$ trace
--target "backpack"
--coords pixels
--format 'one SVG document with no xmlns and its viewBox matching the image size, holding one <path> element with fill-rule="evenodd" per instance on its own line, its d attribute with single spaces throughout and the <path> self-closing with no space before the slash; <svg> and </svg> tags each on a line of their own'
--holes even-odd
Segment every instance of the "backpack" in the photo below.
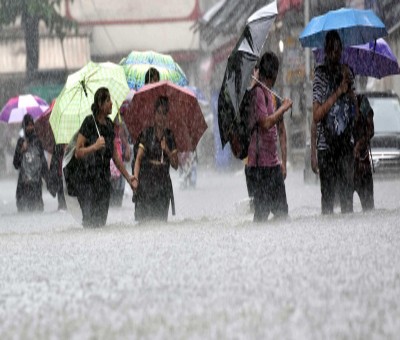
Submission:
<svg viewBox="0 0 400 340">
<path fill-rule="evenodd" d="M 337 99 L 326 115 L 322 122 L 324 129 L 325 138 L 327 143 L 330 147 L 337 148 L 350 147 L 355 115 L 355 109 L 349 97 L 345 95 L 343 95 Z M 332 75 L 328 73 L 325 65 L 321 65 L 316 68 L 320 68 L 323 72 L 328 74 L 328 79 L 330 79 L 326 93 L 326 99 L 335 91 L 338 85 L 338 81 L 334 81 Z"/>
<path fill-rule="evenodd" d="M 29 143 L 26 152 L 23 153 L 21 166 L 22 174 L 23 181 L 27 183 L 38 183 L 41 179 L 42 168 L 42 164 L 41 151 L 37 143 Z"/>
<path fill-rule="evenodd" d="M 233 121 L 231 128 L 230 133 L 228 137 L 232 152 L 235 157 L 242 160 L 247 157 L 251 138 L 252 134 L 255 129 L 255 126 L 249 126 L 249 118 L 251 113 L 252 107 L 252 100 L 255 93 L 254 88 L 250 90 L 246 90 L 245 94 L 239 108 L 239 115 L 236 115 Z"/>
</svg>

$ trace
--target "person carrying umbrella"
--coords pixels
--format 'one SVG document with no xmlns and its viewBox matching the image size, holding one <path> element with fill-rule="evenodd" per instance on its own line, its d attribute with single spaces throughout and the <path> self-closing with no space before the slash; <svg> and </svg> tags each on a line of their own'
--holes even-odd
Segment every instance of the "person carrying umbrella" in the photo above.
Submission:
<svg viewBox="0 0 400 340">
<path fill-rule="evenodd" d="M 42 178 L 44 178 L 47 184 L 48 180 L 48 168 L 46 159 L 44 154 L 44 150 L 41 142 L 35 133 L 33 117 L 29 114 L 25 114 L 22 121 L 23 136 L 18 139 L 14 154 L 13 163 L 15 169 L 19 170 L 18 182 L 16 192 L 16 203 L 18 212 L 29 211 L 43 211 L 44 207 L 42 196 Z"/>
<path fill-rule="evenodd" d="M 312 163 L 313 170 L 319 172 L 321 191 L 321 206 L 322 214 L 333 214 L 336 187 L 338 191 L 342 213 L 353 212 L 353 193 L 354 183 L 353 179 L 354 173 L 353 138 L 352 134 L 355 116 L 358 109 L 354 88 L 354 78 L 348 66 L 340 63 L 342 52 L 342 44 L 338 31 L 332 30 L 327 33 L 325 39 L 325 63 L 316 67 L 313 83 L 313 123 L 311 135 L 316 132 L 316 141 L 312 141 L 312 144 L 316 143 L 317 153 L 317 161 L 313 156 Z M 316 154 L 312 152 L 312 156 Z"/>
<path fill-rule="evenodd" d="M 84 227 L 98 227 L 106 224 L 110 200 L 110 192 L 111 188 L 110 177 L 110 160 L 112 159 L 120 172 L 132 187 L 133 177 L 129 175 L 118 155 L 117 149 L 114 144 L 114 124 L 108 116 L 112 111 L 112 104 L 109 90 L 105 87 L 101 87 L 95 92 L 94 101 L 91 107 L 92 113 L 85 118 L 79 130 L 76 146 L 75 157 L 79 160 L 83 160 L 85 170 L 81 179 L 81 186 L 78 190 L 77 196 L 82 212 L 82 223 Z"/>
<path fill-rule="evenodd" d="M 167 97 L 161 96 L 155 101 L 154 112 L 155 117 L 153 125 L 143 130 L 139 137 L 139 145 L 134 166 L 133 188 L 136 193 L 135 212 L 135 219 L 138 221 L 154 220 L 167 221 L 170 201 L 172 206 L 172 213 L 175 214 L 172 183 L 169 172 L 170 164 L 176 171 L 178 168 L 178 157 L 174 134 L 166 126 L 169 110 L 169 102 Z"/>
<path fill-rule="evenodd" d="M 267 221 L 271 212 L 276 216 L 287 216 L 288 212 L 288 208 L 284 181 L 286 177 L 286 161 L 287 157 L 286 140 L 286 131 L 283 119 L 283 115 L 292 105 L 292 100 L 285 98 L 279 107 L 272 93 L 269 89 L 274 86 L 278 74 L 279 66 L 279 61 L 276 55 L 271 52 L 267 52 L 260 58 L 259 69 L 259 80 L 261 84 L 254 86 L 252 95 L 249 124 L 255 127 L 254 131 L 251 136 L 250 145 L 248 151 L 248 171 L 252 181 L 258 184 L 254 186 L 254 222 Z M 281 160 L 279 160 L 277 144 L 278 134 L 279 138 L 281 151 Z"/>
</svg>

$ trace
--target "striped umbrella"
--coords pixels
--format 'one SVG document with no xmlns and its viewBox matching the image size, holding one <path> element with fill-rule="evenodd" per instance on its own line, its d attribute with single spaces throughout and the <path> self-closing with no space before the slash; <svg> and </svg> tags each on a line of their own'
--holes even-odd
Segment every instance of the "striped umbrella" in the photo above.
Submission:
<svg viewBox="0 0 400 340">
<path fill-rule="evenodd" d="M 55 138 L 56 144 L 68 144 L 75 133 L 80 127 L 85 117 L 91 113 L 91 106 L 94 100 L 94 93 L 101 87 L 105 87 L 109 89 L 111 98 L 113 104 L 110 119 L 114 120 L 119 108 L 126 97 L 129 91 L 124 71 L 121 66 L 111 63 L 98 63 L 90 62 L 78 71 L 68 76 L 65 86 L 57 98 L 49 120 Z"/>
<path fill-rule="evenodd" d="M 3 108 L 0 114 L 0 120 L 7 123 L 21 123 L 23 118 L 25 114 L 29 113 L 33 118 L 35 120 L 41 116 L 49 107 L 48 103 L 40 97 L 29 94 L 21 95 L 9 99 L 5 106 Z"/>
<path fill-rule="evenodd" d="M 181 68 L 170 55 L 163 54 L 152 51 L 138 52 L 140 51 L 132 51 L 127 57 L 123 58 L 120 62 L 124 69 L 129 87 L 132 89 L 137 90 L 143 86 L 145 82 L 145 73 L 152 67 L 157 69 L 160 75 L 160 80 L 168 80 L 177 85 L 184 86 L 188 84 L 188 81 L 185 74 Z"/>
</svg>

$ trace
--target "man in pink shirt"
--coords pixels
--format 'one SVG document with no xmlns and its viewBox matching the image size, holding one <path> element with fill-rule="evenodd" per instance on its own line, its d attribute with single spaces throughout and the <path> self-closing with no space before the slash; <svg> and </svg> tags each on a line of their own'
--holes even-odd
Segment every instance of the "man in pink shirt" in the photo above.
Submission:
<svg viewBox="0 0 400 340">
<path fill-rule="evenodd" d="M 251 107 L 249 121 L 250 126 L 254 126 L 249 148 L 248 153 L 248 168 L 251 180 L 255 182 L 254 203 L 254 222 L 267 221 L 271 212 L 276 216 L 288 216 L 288 208 L 284 181 L 286 177 L 286 156 L 287 152 L 286 141 L 286 131 L 283 119 L 283 115 L 292 105 L 292 101 L 285 98 L 279 108 L 273 94 L 268 90 L 274 86 L 277 76 L 279 68 L 279 61 L 276 55 L 271 52 L 266 52 L 260 60 L 259 71 L 260 84 L 253 88 Z M 277 143 L 279 134 L 281 154 L 281 160 L 279 159 Z"/>
</svg>

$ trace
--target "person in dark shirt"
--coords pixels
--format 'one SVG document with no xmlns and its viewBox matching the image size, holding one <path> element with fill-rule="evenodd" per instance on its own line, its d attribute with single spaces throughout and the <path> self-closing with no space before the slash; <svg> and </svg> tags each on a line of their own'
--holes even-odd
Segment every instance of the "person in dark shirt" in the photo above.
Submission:
<svg viewBox="0 0 400 340">
<path fill-rule="evenodd" d="M 112 159 L 120 172 L 128 182 L 132 185 L 133 178 L 128 173 L 119 157 L 116 149 L 114 145 L 114 124 L 108 116 L 112 110 L 112 104 L 110 94 L 107 88 L 102 87 L 97 90 L 94 97 L 94 101 L 91 107 L 92 113 L 85 118 L 80 128 L 76 143 L 75 157 L 79 160 L 83 160 L 85 170 L 83 176 L 77 197 L 81 207 L 83 218 L 82 223 L 84 227 L 97 227 L 106 225 L 110 199 L 110 160 Z"/>
<path fill-rule="evenodd" d="M 24 136 L 18 139 L 14 155 L 13 162 L 15 169 L 19 170 L 18 182 L 16 192 L 16 203 L 18 212 L 29 211 L 44 211 L 44 205 L 42 197 L 42 177 L 47 183 L 48 179 L 48 168 L 42 144 L 35 132 L 34 125 L 34 120 L 30 114 L 26 114 L 23 119 L 22 125 Z"/>
<path fill-rule="evenodd" d="M 342 48 L 342 43 L 338 32 L 333 30 L 328 32 L 325 39 L 325 64 L 316 66 L 313 84 L 313 120 L 311 133 L 312 137 L 312 170 L 319 173 L 321 192 L 321 214 L 332 214 L 334 210 L 335 195 L 338 191 L 342 213 L 353 213 L 354 169 L 354 158 L 353 154 L 354 142 L 352 134 L 354 118 L 357 107 L 354 83 L 354 78 L 350 69 L 347 65 L 341 64 Z M 330 132 L 333 124 L 342 134 L 335 135 Z"/>
<path fill-rule="evenodd" d="M 168 110 L 169 112 L 168 98 L 162 96 L 157 99 L 155 106 L 155 125 L 143 130 L 139 138 L 139 145 L 134 167 L 133 188 L 136 193 L 135 214 L 136 221 L 155 220 L 167 221 L 170 200 L 172 207 L 172 213 L 175 213 L 174 208 L 173 191 L 172 184 L 169 172 L 170 164 L 176 171 L 178 167 L 178 158 L 174 135 L 171 130 L 166 128 Z"/>
</svg>

